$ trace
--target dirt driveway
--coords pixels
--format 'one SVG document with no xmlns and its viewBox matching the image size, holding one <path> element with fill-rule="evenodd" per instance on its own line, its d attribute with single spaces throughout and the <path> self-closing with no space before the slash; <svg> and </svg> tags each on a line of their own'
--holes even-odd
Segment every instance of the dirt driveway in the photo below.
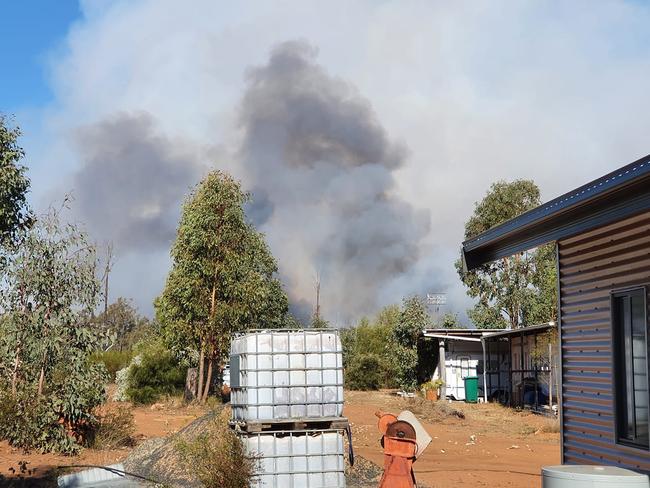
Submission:
<svg viewBox="0 0 650 488">
<path fill-rule="evenodd" d="M 430 446 L 414 465 L 417 481 L 431 488 L 473 487 L 479 486 L 523 488 L 541 486 L 540 470 L 542 466 L 560 464 L 559 434 L 542 432 L 553 429 L 553 423 L 544 417 L 526 412 L 519 412 L 496 405 L 453 403 L 432 407 L 430 402 L 420 399 L 402 399 L 386 392 L 346 392 L 345 414 L 353 425 L 353 443 L 356 453 L 378 464 L 383 465 L 383 456 L 379 441 L 375 411 L 380 410 L 396 413 L 408 409 L 415 413 L 433 439 Z M 453 414 L 454 409 L 466 416 L 462 419 Z"/>
</svg>

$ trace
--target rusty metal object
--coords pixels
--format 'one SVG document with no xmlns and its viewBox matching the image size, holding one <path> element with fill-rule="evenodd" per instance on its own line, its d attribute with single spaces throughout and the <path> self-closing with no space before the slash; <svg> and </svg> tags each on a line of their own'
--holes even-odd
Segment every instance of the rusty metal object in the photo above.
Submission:
<svg viewBox="0 0 650 488">
<path fill-rule="evenodd" d="M 379 418 L 378 427 L 380 432 L 385 435 L 389 425 L 397 421 L 397 416 L 392 414 L 379 411 L 375 412 L 375 414 Z"/>
<path fill-rule="evenodd" d="M 416 457 L 417 447 L 416 430 L 412 424 L 403 420 L 400 420 L 393 414 L 378 411 L 374 414 L 379 417 L 378 428 L 383 435 L 381 443 L 384 449 L 384 472 L 378 488 L 416 488 L 416 483 L 412 467 Z"/>
<path fill-rule="evenodd" d="M 392 438 L 416 440 L 416 434 L 415 430 L 413 426 L 407 422 L 398 420 L 389 425 L 385 435 Z"/>
</svg>

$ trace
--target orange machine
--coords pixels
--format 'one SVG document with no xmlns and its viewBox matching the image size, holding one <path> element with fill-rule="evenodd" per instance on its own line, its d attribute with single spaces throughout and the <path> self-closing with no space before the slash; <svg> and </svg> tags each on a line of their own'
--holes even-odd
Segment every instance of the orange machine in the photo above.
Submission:
<svg viewBox="0 0 650 488">
<path fill-rule="evenodd" d="M 422 453 L 431 441 L 430 437 L 415 418 L 411 412 L 405 411 L 398 416 L 388 413 L 378 411 L 374 414 L 379 418 L 378 427 L 383 436 L 380 443 L 384 449 L 384 472 L 378 488 L 416 488 L 416 482 L 412 467 L 413 463 L 418 455 Z"/>
</svg>

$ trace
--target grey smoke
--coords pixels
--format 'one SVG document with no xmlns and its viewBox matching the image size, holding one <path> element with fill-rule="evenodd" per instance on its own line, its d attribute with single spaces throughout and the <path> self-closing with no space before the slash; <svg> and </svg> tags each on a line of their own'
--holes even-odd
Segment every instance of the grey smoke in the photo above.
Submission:
<svg viewBox="0 0 650 488">
<path fill-rule="evenodd" d="M 368 102 L 353 86 L 330 75 L 316 61 L 316 50 L 304 41 L 283 43 L 272 50 L 268 64 L 249 70 L 239 115 L 243 138 L 235 159 L 239 162 L 235 171 L 254 196 L 246 211 L 253 223 L 265 233 L 278 263 L 295 313 L 305 321 L 313 313 L 316 275 L 320 276 L 323 316 L 339 324 L 376 312 L 380 305 L 397 302 L 416 286 L 405 286 L 420 260 L 419 245 L 430 229 L 429 211 L 415 209 L 396 195 L 394 172 L 407 163 L 408 148 L 391 140 Z M 174 237 L 183 197 L 200 179 L 205 167 L 198 163 L 199 145 L 180 142 L 159 133 L 152 117 L 145 113 L 121 113 L 79 130 L 76 139 L 82 165 L 74 180 L 77 207 L 96 238 L 113 241 L 118 251 L 140 253 L 167 251 Z"/>
<path fill-rule="evenodd" d="M 75 206 L 96 238 L 113 241 L 118 252 L 138 251 L 145 252 L 168 248 L 173 240 L 183 197 L 193 185 L 199 181 L 202 169 L 190 149 L 181 142 L 172 140 L 156 132 L 152 118 L 146 113 L 131 114 L 123 113 L 78 130 L 76 141 L 83 164 L 74 177 Z"/>
<path fill-rule="evenodd" d="M 350 84 L 329 75 L 316 61 L 316 50 L 304 41 L 292 41 L 277 46 L 272 52 L 268 64 L 252 69 L 248 74 L 248 87 L 241 106 L 240 121 L 244 136 L 240 154 L 245 184 L 253 190 L 254 203 L 249 212 L 266 234 L 277 257 L 294 303 L 301 303 L 299 313 L 305 315 L 308 303 L 314 304 L 314 283 L 316 274 L 320 274 L 322 299 L 325 315 L 338 321 L 351 319 L 377 310 L 382 291 L 411 271 L 419 259 L 418 245 L 429 231 L 430 221 L 428 211 L 417 210 L 395 195 L 394 171 L 405 164 L 408 153 L 405 147 L 390 140 L 368 102 Z"/>
</svg>

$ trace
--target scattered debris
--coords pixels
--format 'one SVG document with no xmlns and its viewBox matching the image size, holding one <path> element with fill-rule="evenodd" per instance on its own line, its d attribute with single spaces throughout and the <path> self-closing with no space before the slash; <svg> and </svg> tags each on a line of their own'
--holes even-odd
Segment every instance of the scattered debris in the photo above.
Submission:
<svg viewBox="0 0 650 488">
<path fill-rule="evenodd" d="M 412 392 L 401 391 L 397 391 L 396 395 L 405 398 L 415 398 L 416 396 L 416 394 Z"/>
</svg>

